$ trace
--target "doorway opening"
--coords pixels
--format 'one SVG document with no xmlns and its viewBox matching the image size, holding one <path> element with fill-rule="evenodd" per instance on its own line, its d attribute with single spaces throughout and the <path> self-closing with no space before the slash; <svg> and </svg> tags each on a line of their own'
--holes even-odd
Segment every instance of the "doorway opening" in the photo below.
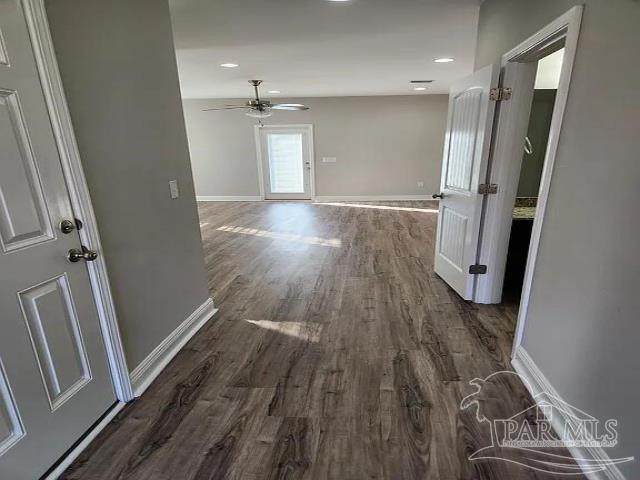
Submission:
<svg viewBox="0 0 640 480">
<path fill-rule="evenodd" d="M 477 303 L 495 304 L 511 301 L 518 306 L 513 348 L 513 356 L 518 351 L 524 330 L 545 214 L 577 47 L 583 8 L 576 6 L 503 55 L 501 63 L 500 91 L 508 91 L 508 97 L 499 103 L 487 183 L 497 186 L 495 194 L 485 196 L 482 227 L 478 259 L 479 264 L 486 266 L 485 274 L 477 276 L 473 300 Z M 523 220 L 513 216 L 525 216 L 530 225 L 517 223 Z M 537 196 L 530 197 L 537 189 Z"/>
<path fill-rule="evenodd" d="M 524 141 L 524 149 L 513 212 L 505 270 L 503 288 L 503 303 L 519 305 L 522 290 L 533 225 L 536 213 L 542 175 L 549 136 L 564 54 L 564 47 L 542 58 L 537 62 L 536 75 L 527 131 Z"/>
<path fill-rule="evenodd" d="M 314 196 L 313 147 L 313 132 L 312 125 L 258 125 L 255 127 L 258 167 L 261 197 L 265 200 L 311 200 Z"/>
</svg>

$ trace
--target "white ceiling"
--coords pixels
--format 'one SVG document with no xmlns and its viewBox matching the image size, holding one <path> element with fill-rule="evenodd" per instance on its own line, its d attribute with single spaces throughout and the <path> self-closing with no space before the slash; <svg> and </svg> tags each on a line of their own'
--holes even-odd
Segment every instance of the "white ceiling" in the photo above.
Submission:
<svg viewBox="0 0 640 480">
<path fill-rule="evenodd" d="M 246 80 L 255 78 L 266 80 L 262 91 L 281 90 L 281 97 L 388 95 L 447 93 L 450 81 L 472 72 L 480 0 L 353 0 L 342 2 L 323 0 L 170 0 L 182 93 L 184 98 L 250 98 L 252 91 Z M 409 80 L 435 79 L 427 92 L 414 92 Z M 441 57 L 454 57 L 456 62 L 437 65 L 433 60 Z M 239 68 L 227 69 L 218 66 L 227 62 L 240 64 Z"/>
</svg>

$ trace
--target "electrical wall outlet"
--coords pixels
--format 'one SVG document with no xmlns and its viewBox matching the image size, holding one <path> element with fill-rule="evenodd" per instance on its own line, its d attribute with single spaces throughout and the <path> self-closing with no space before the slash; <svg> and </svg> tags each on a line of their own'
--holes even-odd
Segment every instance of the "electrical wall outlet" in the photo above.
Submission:
<svg viewBox="0 0 640 480">
<path fill-rule="evenodd" d="M 322 163 L 337 163 L 337 158 L 335 157 L 323 157 L 322 159 Z"/>
<path fill-rule="evenodd" d="M 417 184 L 418 187 L 423 188 L 424 186 L 424 182 L 422 181 L 418 181 Z"/>
<path fill-rule="evenodd" d="M 179 196 L 179 192 L 178 181 L 176 180 L 170 180 L 169 183 L 171 198 L 176 200 Z"/>
</svg>

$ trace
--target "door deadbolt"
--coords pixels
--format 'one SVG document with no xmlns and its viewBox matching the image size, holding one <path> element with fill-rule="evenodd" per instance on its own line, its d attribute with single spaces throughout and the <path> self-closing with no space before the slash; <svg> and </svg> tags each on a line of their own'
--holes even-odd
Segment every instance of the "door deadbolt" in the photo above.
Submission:
<svg viewBox="0 0 640 480">
<path fill-rule="evenodd" d="M 75 263 L 79 262 L 80 260 L 84 260 L 90 262 L 96 260 L 99 254 L 96 251 L 90 250 L 86 247 L 82 245 L 81 249 L 71 249 L 68 251 L 67 258 L 70 262 Z"/>
<path fill-rule="evenodd" d="M 71 220 L 65 219 L 60 222 L 59 227 L 60 231 L 64 234 L 69 234 L 75 230 L 82 230 L 83 226 L 82 222 L 78 219 Z"/>
<path fill-rule="evenodd" d="M 76 228 L 76 223 L 70 220 L 64 220 L 60 222 L 59 227 L 60 231 L 64 234 L 69 234 L 75 230 Z"/>
</svg>

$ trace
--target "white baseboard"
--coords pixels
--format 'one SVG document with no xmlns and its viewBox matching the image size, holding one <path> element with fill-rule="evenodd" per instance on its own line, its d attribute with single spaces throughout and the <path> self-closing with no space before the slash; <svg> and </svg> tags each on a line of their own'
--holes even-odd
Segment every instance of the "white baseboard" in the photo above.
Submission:
<svg viewBox="0 0 640 480">
<path fill-rule="evenodd" d="M 263 201 L 262 197 L 258 196 L 197 196 L 196 199 L 199 202 L 252 202 Z"/>
<path fill-rule="evenodd" d="M 69 451 L 59 464 L 48 474 L 41 480 L 57 480 L 64 472 L 79 456 L 84 450 L 124 407 L 127 404 L 123 402 L 117 402 L 102 419 L 100 422 L 93 426 L 93 427 L 73 449 Z"/>
<path fill-rule="evenodd" d="M 179 351 L 217 311 L 214 307 L 213 300 L 209 299 L 199 307 L 141 362 L 133 371 L 130 376 L 135 396 L 140 397 L 149 386 Z"/>
<path fill-rule="evenodd" d="M 545 392 L 550 395 L 545 399 L 553 403 L 554 397 L 558 400 L 554 413 L 553 419 L 549 422 L 554 429 L 557 435 L 561 438 L 564 430 L 563 426 L 572 421 L 568 416 L 558 415 L 564 411 L 564 406 L 560 403 L 562 398 L 553 386 L 538 367 L 525 349 L 521 345 L 516 348 L 515 355 L 512 360 L 512 364 L 516 372 L 526 381 L 525 385 L 530 391 L 531 395 L 535 397 L 539 393 Z M 605 462 L 611 459 L 602 447 L 586 447 L 584 448 L 569 448 L 571 455 L 575 458 L 592 458 Z M 610 465 L 607 469 L 601 472 L 584 472 L 585 476 L 590 480 L 625 480 L 625 477 L 616 465 Z"/>
<path fill-rule="evenodd" d="M 435 200 L 429 195 L 365 195 L 357 196 L 342 195 L 338 196 L 314 196 L 313 201 L 317 203 L 327 202 L 366 201 L 404 201 L 427 200 Z M 265 200 L 259 196 L 197 196 L 196 199 L 199 202 L 259 202 Z"/>
<path fill-rule="evenodd" d="M 427 200 L 433 200 L 431 195 L 367 195 L 363 196 L 316 196 L 313 201 L 317 203 L 328 202 L 336 202 L 359 201 L 404 201 Z"/>
</svg>

